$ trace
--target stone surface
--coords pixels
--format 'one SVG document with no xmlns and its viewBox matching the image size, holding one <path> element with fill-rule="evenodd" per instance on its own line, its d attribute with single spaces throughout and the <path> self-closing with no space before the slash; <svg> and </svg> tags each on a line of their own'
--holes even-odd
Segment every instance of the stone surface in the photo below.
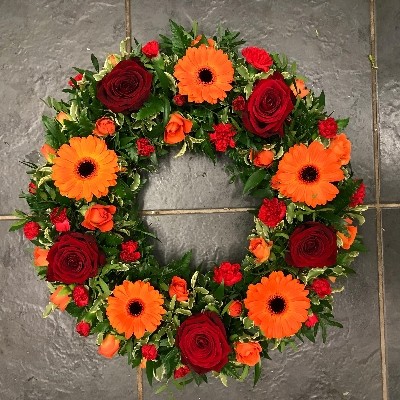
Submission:
<svg viewBox="0 0 400 400">
<path fill-rule="evenodd" d="M 400 192 L 399 187 L 400 181 L 400 177 L 398 173 L 398 165 L 400 161 L 400 83 L 399 79 L 400 71 L 400 6 L 397 0 L 387 0 L 383 2 L 377 2 L 377 29 L 378 51 L 378 81 L 379 93 L 380 113 L 379 117 L 380 121 L 381 147 L 381 172 L 382 200 L 386 202 L 400 202 Z"/>
<path fill-rule="evenodd" d="M 398 272 L 399 266 L 400 249 L 398 243 L 398 238 L 400 234 L 400 210 L 384 210 L 383 215 L 384 241 L 384 256 L 385 268 L 384 272 L 385 280 L 385 303 L 387 350 L 388 364 L 389 388 L 389 400 L 397 400 L 400 396 L 400 345 L 399 337 L 400 323 L 400 311 L 398 306 L 400 303 L 400 277 Z"/>
</svg>

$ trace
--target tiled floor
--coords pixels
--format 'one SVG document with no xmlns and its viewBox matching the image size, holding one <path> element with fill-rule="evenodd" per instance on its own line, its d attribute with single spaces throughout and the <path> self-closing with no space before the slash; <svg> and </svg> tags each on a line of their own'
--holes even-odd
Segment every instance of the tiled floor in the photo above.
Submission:
<svg viewBox="0 0 400 400">
<path fill-rule="evenodd" d="M 369 251 L 358 258 L 355 266 L 358 274 L 347 281 L 345 292 L 336 296 L 336 314 L 346 328 L 331 331 L 328 345 L 302 345 L 298 351 L 275 355 L 273 361 L 265 363 L 263 379 L 257 386 L 231 384 L 228 390 L 215 381 L 208 386 L 158 395 L 145 384 L 145 399 L 260 399 L 273 398 L 279 400 L 400 400 L 400 294 L 399 261 L 400 211 L 400 66 L 400 4 L 398 0 L 280 0 L 180 0 L 132 0 L 132 24 L 134 34 L 139 41 L 147 41 L 166 31 L 169 17 L 187 26 L 195 19 L 206 33 L 213 33 L 218 22 L 242 32 L 248 43 L 288 54 L 309 78 L 309 83 L 316 91 L 325 90 L 328 108 L 338 117 L 350 116 L 351 122 L 347 131 L 353 143 L 353 166 L 357 176 L 363 177 L 368 187 L 367 200 L 373 207 L 366 213 L 367 223 L 361 228 Z M 93 341 L 75 337 L 72 319 L 58 313 L 43 322 L 40 310 L 47 304 L 46 286 L 35 278 L 26 244 L 21 235 L 7 232 L 9 224 L 6 220 L 14 208 L 25 207 L 17 195 L 27 182 L 24 167 L 18 162 L 26 156 L 36 161 L 43 134 L 39 117 L 46 107 L 38 99 L 59 95 L 74 66 L 89 65 L 91 51 L 101 57 L 116 49 L 124 34 L 124 0 L 89 1 L 37 0 L 0 1 L 0 149 L 1 176 L 0 203 L 0 294 L 0 400 L 68 399 L 84 397 L 88 399 L 134 399 L 136 395 L 135 371 L 128 368 L 124 359 L 116 359 L 110 362 L 98 357 Z M 143 197 L 144 209 L 204 209 L 252 206 L 251 200 L 242 198 L 240 185 L 228 185 L 222 160 L 215 166 L 199 156 L 186 155 L 179 160 L 168 159 L 153 177 Z M 240 258 L 245 251 L 243 246 L 251 221 L 251 214 L 237 213 L 149 216 L 145 219 L 157 231 L 161 241 L 157 251 L 161 260 L 169 260 L 173 254 L 195 248 L 195 262 Z M 371 26 L 376 29 L 377 69 L 372 68 L 369 58 Z M 380 181 L 374 163 L 374 155 L 380 162 Z M 379 126 L 373 111 L 379 111 Z"/>
</svg>

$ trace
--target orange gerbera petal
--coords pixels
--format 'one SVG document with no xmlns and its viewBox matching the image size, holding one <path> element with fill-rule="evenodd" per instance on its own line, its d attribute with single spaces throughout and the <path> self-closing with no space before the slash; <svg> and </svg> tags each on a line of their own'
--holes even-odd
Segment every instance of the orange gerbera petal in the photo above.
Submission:
<svg viewBox="0 0 400 400">
<path fill-rule="evenodd" d="M 319 205 L 323 205 L 335 198 L 339 191 L 336 186 L 331 183 L 344 179 L 344 174 L 341 168 L 341 162 L 336 154 L 329 149 L 325 149 L 323 145 L 318 141 L 314 141 L 308 147 L 303 144 L 295 145 L 288 150 L 279 163 L 277 172 L 273 177 L 271 181 L 272 187 L 277 190 L 283 195 L 290 198 L 295 202 L 303 202 L 312 207 Z"/>
<path fill-rule="evenodd" d="M 304 285 L 290 275 L 285 276 L 282 271 L 274 271 L 267 277 L 263 277 L 260 283 L 248 286 L 247 297 L 244 301 L 245 307 L 249 310 L 248 317 L 253 321 L 255 325 L 260 327 L 264 335 L 268 338 L 275 338 L 279 339 L 291 336 L 298 332 L 301 328 L 303 322 L 307 320 L 310 301 L 307 296 L 309 292 L 306 290 Z"/>
<path fill-rule="evenodd" d="M 83 198 L 88 202 L 92 200 L 93 196 L 100 197 L 108 194 L 108 187 L 116 185 L 116 172 L 118 171 L 117 156 L 113 150 L 109 150 L 103 140 L 94 136 L 89 136 L 84 138 L 76 137 L 70 139 L 69 144 L 65 144 L 61 146 L 54 161 L 52 177 L 55 185 L 63 196 L 79 200 Z"/>
<path fill-rule="evenodd" d="M 218 100 L 223 100 L 226 96 L 226 92 L 232 89 L 231 82 L 233 81 L 234 71 L 232 64 L 227 55 L 221 50 L 217 50 L 213 47 L 208 47 L 203 44 L 197 48 L 193 47 L 187 49 L 185 56 L 180 59 L 176 65 L 174 71 L 174 76 L 179 82 L 178 84 L 179 94 L 188 96 L 188 100 L 192 102 L 201 103 L 205 101 L 212 104 L 216 104 Z"/>
<path fill-rule="evenodd" d="M 135 282 L 124 281 L 122 285 L 116 286 L 113 291 L 113 295 L 108 298 L 108 305 L 106 311 L 110 323 L 116 330 L 119 334 L 124 334 L 127 340 L 133 335 L 138 339 L 142 337 L 145 332 L 154 332 L 161 323 L 162 315 L 166 313 L 162 305 L 164 301 L 162 296 L 150 283 L 139 280 Z"/>
</svg>

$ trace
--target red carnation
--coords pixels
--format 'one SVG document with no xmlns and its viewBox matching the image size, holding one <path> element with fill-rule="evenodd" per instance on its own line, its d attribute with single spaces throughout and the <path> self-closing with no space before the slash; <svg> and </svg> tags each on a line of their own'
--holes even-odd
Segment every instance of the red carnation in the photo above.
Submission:
<svg viewBox="0 0 400 400">
<path fill-rule="evenodd" d="M 138 155 L 146 157 L 150 156 L 155 151 L 155 147 L 149 143 L 151 142 L 146 138 L 139 138 L 136 142 L 137 152 L 138 150 Z"/>
<path fill-rule="evenodd" d="M 28 190 L 30 194 L 36 194 L 37 187 L 35 183 L 31 182 L 30 182 L 28 186 Z"/>
<path fill-rule="evenodd" d="M 258 214 L 258 218 L 266 225 L 271 228 L 276 226 L 282 221 L 286 214 L 286 204 L 282 201 L 281 201 L 276 198 L 270 199 L 264 199 Z"/>
<path fill-rule="evenodd" d="M 223 281 L 225 286 L 232 286 L 238 282 L 242 279 L 242 274 L 240 271 L 240 264 L 232 264 L 228 262 L 222 262 L 219 267 L 214 267 L 214 276 L 213 278 L 216 283 L 221 284 Z"/>
<path fill-rule="evenodd" d="M 242 96 L 237 96 L 232 102 L 232 106 L 234 111 L 242 111 L 246 108 L 245 107 L 246 102 L 244 97 Z"/>
<path fill-rule="evenodd" d="M 142 51 L 145 56 L 149 58 L 153 58 L 157 56 L 159 52 L 159 43 L 156 41 L 150 41 L 142 47 Z"/>
<path fill-rule="evenodd" d="M 70 230 L 70 223 L 67 217 L 67 209 L 65 208 L 61 209 L 57 207 L 51 211 L 50 216 L 50 220 L 55 227 L 55 229 L 59 232 L 65 232 Z"/>
<path fill-rule="evenodd" d="M 185 366 L 180 367 L 176 369 L 175 368 L 174 375 L 174 379 L 177 379 L 185 377 L 186 375 L 190 373 L 190 368 L 184 365 Z"/>
<path fill-rule="evenodd" d="M 37 222 L 31 221 L 25 224 L 23 228 L 23 231 L 27 239 L 32 240 L 37 237 L 40 231 L 40 226 Z"/>
<path fill-rule="evenodd" d="M 209 135 L 211 141 L 215 146 L 217 151 L 224 152 L 226 151 L 228 147 L 235 148 L 235 142 L 233 138 L 236 134 L 236 132 L 231 124 L 220 123 L 213 126 L 214 132 Z"/>
<path fill-rule="evenodd" d="M 351 207 L 355 207 L 358 205 L 363 204 L 366 192 L 366 187 L 364 183 L 362 181 L 359 187 L 358 187 L 356 191 L 352 196 L 350 200 L 349 206 Z"/>
<path fill-rule="evenodd" d="M 90 334 L 91 325 L 87 322 L 85 321 L 80 321 L 76 326 L 76 332 L 80 335 L 86 337 Z"/>
<path fill-rule="evenodd" d="M 248 63 L 257 69 L 265 72 L 269 71 L 269 70 L 273 63 L 272 59 L 268 52 L 263 49 L 256 47 L 247 47 L 242 50 L 242 54 L 246 61 Z"/>
<path fill-rule="evenodd" d="M 331 286 L 329 280 L 324 278 L 316 278 L 312 283 L 311 288 L 320 298 L 324 298 L 326 296 L 331 294 L 332 292 Z"/>
<path fill-rule="evenodd" d="M 147 345 L 143 345 L 141 349 L 142 355 L 145 359 L 150 360 L 154 360 L 157 358 L 158 354 L 157 348 L 152 344 L 145 344 Z"/>
<path fill-rule="evenodd" d="M 312 315 L 308 315 L 308 319 L 305 321 L 305 325 L 310 328 L 314 326 L 319 320 L 316 314 L 310 314 Z"/>
<path fill-rule="evenodd" d="M 89 293 L 87 289 L 82 285 L 78 285 L 73 289 L 72 296 L 75 303 L 78 307 L 84 307 L 88 305 L 89 301 Z"/>
<path fill-rule="evenodd" d="M 137 251 L 138 247 L 138 242 L 132 241 L 133 240 L 129 241 L 128 241 L 121 244 L 122 249 L 120 253 L 120 259 L 124 262 L 132 262 L 136 261 L 141 258 L 141 253 Z"/>
<path fill-rule="evenodd" d="M 79 73 L 73 78 L 76 82 L 77 82 L 81 81 L 83 78 L 83 74 Z M 75 85 L 72 80 L 69 80 L 68 83 L 69 86 L 74 87 Z"/>
<path fill-rule="evenodd" d="M 173 97 L 173 102 L 178 106 L 183 106 L 187 101 L 187 96 L 185 95 L 178 94 Z"/>
<path fill-rule="evenodd" d="M 336 137 L 338 129 L 338 126 L 334 118 L 330 117 L 328 119 L 322 120 L 318 122 L 318 126 L 319 134 L 324 137 L 330 139 Z"/>
</svg>

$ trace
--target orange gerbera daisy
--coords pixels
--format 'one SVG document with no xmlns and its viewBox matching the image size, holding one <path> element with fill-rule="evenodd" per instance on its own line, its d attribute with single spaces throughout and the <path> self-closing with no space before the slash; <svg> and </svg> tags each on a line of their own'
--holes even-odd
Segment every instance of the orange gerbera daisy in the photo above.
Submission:
<svg viewBox="0 0 400 400">
<path fill-rule="evenodd" d="M 61 146 L 54 161 L 52 177 L 55 185 L 63 196 L 79 200 L 84 198 L 88 202 L 92 200 L 93 196 L 100 197 L 107 195 L 109 187 L 116 185 L 116 173 L 118 170 L 117 155 L 113 150 L 109 150 L 103 140 L 94 136 L 89 136 L 84 138 L 74 137 L 70 139 L 69 144 L 65 144 Z"/>
<path fill-rule="evenodd" d="M 305 202 L 308 206 L 315 207 L 318 205 L 323 205 L 335 198 L 339 191 L 331 182 L 339 181 L 345 178 L 342 170 L 340 161 L 334 152 L 325 148 L 320 142 L 314 141 L 308 147 L 303 144 L 293 145 L 283 157 L 278 166 L 278 170 L 271 180 L 271 186 L 283 195 L 290 198 L 295 202 Z"/>
<path fill-rule="evenodd" d="M 162 305 L 164 301 L 162 296 L 150 283 L 139 280 L 135 282 L 131 282 L 125 280 L 122 285 L 116 286 L 113 291 L 113 296 L 108 297 L 108 304 L 106 312 L 111 325 L 115 328 L 118 333 L 124 334 L 127 340 L 133 335 L 139 340 L 146 332 L 154 332 L 161 323 L 162 315 L 166 313 Z"/>
<path fill-rule="evenodd" d="M 234 71 L 232 64 L 227 55 L 221 50 L 217 50 L 213 47 L 203 46 L 188 48 L 184 57 L 179 60 L 175 67 L 174 73 L 174 77 L 178 79 L 179 94 L 188 96 L 188 101 L 201 103 L 205 101 L 212 104 L 216 104 L 218 100 L 223 100 L 226 96 L 226 92 L 232 90 L 231 82 L 233 81 Z"/>
<path fill-rule="evenodd" d="M 278 339 L 291 336 L 298 332 L 303 324 L 307 319 L 310 306 L 310 301 L 307 296 L 309 292 L 305 288 L 297 279 L 293 279 L 292 275 L 285 276 L 282 271 L 274 271 L 267 277 L 263 277 L 260 283 L 248 286 L 247 297 L 244 301 L 245 306 L 249 311 L 248 316 L 256 325 L 260 327 L 264 335 L 268 338 L 274 338 Z"/>
</svg>

